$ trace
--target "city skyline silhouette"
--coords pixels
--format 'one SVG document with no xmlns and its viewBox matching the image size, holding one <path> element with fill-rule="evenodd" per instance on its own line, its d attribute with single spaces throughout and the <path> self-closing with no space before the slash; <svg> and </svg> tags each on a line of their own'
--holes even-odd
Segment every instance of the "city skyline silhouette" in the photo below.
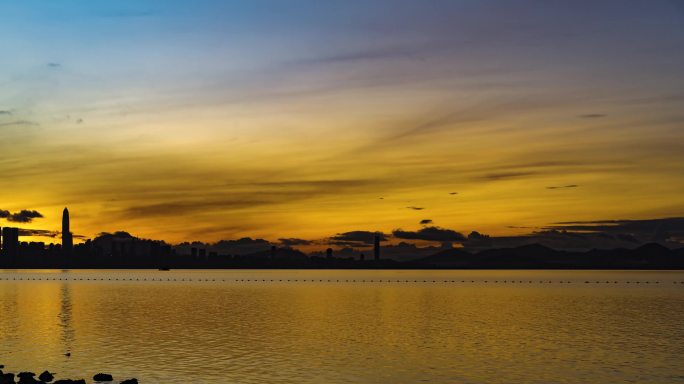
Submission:
<svg viewBox="0 0 684 384">
<path fill-rule="evenodd" d="M 223 240 L 216 243 L 188 242 L 173 244 L 160 240 L 138 238 L 125 231 L 105 232 L 74 246 L 68 207 L 62 211 L 61 244 L 20 240 L 21 229 L 14 227 L 0 227 L 0 266 L 10 267 L 59 268 L 295 268 L 492 268 L 534 269 L 538 268 L 601 269 L 684 269 L 684 247 L 678 240 L 684 228 L 684 218 L 672 218 L 663 220 L 574 223 L 562 223 L 563 230 L 551 229 L 526 236 L 501 238 L 488 236 L 474 231 L 466 236 L 453 230 L 437 227 L 422 221 L 422 228 L 416 231 L 393 230 L 389 235 L 378 231 L 355 231 L 339 234 L 317 241 L 288 238 L 273 242 L 262 239 L 243 238 L 235 240 Z M 592 239 L 601 239 L 603 246 L 590 246 Z M 320 249 L 307 252 L 300 250 L 301 245 Z M 373 258 L 365 261 L 365 252 L 372 252 Z M 556 247 L 546 245 L 549 238 L 555 242 Z M 611 247 L 604 244 L 619 245 Z"/>
</svg>

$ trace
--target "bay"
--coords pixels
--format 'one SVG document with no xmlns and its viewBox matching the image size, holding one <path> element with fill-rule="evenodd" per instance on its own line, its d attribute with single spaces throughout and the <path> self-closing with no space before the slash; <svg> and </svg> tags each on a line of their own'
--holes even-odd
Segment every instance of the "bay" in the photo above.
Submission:
<svg viewBox="0 0 684 384">
<path fill-rule="evenodd" d="M 54 370 L 58 377 L 89 378 L 96 372 L 112 373 L 118 380 L 136 376 L 142 383 L 368 383 L 549 383 L 603 383 L 607 382 L 684 383 L 681 359 L 684 353 L 684 273 L 675 271 L 552 271 L 230 270 L 221 271 L 79 270 L 0 270 L 0 361 L 8 372 Z"/>
</svg>

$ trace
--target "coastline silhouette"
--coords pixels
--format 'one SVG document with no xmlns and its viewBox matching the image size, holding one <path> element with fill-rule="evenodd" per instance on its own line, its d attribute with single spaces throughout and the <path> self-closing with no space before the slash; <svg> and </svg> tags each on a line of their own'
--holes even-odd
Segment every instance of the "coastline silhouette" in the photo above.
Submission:
<svg viewBox="0 0 684 384">
<path fill-rule="evenodd" d="M 343 244 L 357 244 L 365 247 L 372 246 L 373 258 L 367 261 L 362 251 L 357 258 L 328 247 L 324 254 L 316 253 L 307 254 L 288 245 L 278 246 L 265 241 L 242 239 L 231 244 L 250 245 L 257 243 L 258 247 L 237 253 L 220 252 L 201 243 L 175 247 L 160 240 L 138 239 L 127 232 L 103 233 L 93 239 L 74 245 L 68 209 L 64 208 L 62 219 L 62 245 L 19 241 L 20 228 L 10 227 L 0 228 L 1 234 L 0 268 L 110 269 L 135 268 L 167 270 L 172 268 L 191 269 L 554 269 L 684 269 L 684 248 L 669 248 L 657 243 L 647 243 L 636 248 L 594 249 L 583 251 L 558 250 L 536 243 L 518 246 L 475 250 L 451 247 L 435 248 L 431 254 L 407 260 L 399 260 L 382 256 L 381 242 L 388 240 L 383 234 L 361 231 L 340 234 L 333 238 Z M 454 239 L 466 239 L 463 235 L 453 231 L 434 227 L 424 227 L 416 232 L 394 231 L 406 238 L 442 239 L 445 234 Z M 490 241 L 490 237 L 474 232 L 467 237 L 474 243 Z M 295 245 L 297 239 L 284 239 Z"/>
</svg>

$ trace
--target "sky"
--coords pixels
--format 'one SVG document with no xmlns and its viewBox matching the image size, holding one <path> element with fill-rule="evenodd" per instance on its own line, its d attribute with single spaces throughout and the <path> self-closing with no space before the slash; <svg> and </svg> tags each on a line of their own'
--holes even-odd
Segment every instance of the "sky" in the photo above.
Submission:
<svg viewBox="0 0 684 384">
<path fill-rule="evenodd" d="M 445 238 L 391 234 L 439 230 L 509 237 L 576 223 L 675 218 L 684 216 L 684 9 L 682 1 L 556 1 L 366 0 L 323 1 L 285 0 L 184 1 L 0 0 L 0 226 L 18 226 L 38 235 L 60 230 L 62 209 L 68 205 L 74 234 L 90 238 L 103 231 L 126 230 L 139 236 L 172 242 L 251 238 L 316 240 L 328 244 L 354 231 L 383 232 L 395 243 L 399 239 L 434 245 Z"/>
</svg>

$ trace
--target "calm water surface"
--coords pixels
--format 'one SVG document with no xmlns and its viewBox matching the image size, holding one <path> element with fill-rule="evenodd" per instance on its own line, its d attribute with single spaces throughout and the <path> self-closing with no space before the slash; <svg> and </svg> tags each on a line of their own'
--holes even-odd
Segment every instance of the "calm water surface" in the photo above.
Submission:
<svg viewBox="0 0 684 384">
<path fill-rule="evenodd" d="M 62 377 L 89 377 L 100 371 L 111 373 L 117 378 L 137 377 L 143 383 L 520 383 L 597 383 L 620 382 L 684 383 L 684 272 L 574 271 L 104 271 L 0 271 L 0 362 L 10 371 L 50 369 Z"/>
</svg>

